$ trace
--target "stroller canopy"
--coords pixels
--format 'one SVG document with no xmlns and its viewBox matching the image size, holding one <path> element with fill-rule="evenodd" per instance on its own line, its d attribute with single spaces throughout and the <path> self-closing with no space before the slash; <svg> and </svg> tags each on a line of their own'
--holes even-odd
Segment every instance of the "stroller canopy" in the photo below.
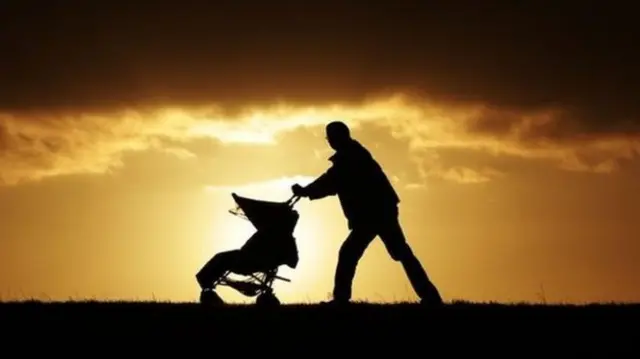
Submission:
<svg viewBox="0 0 640 359">
<path fill-rule="evenodd" d="M 292 232 L 296 223 L 297 217 L 296 213 L 287 201 L 283 202 L 276 202 L 253 199 L 241 196 L 233 192 L 232 197 L 243 214 L 252 224 L 258 231 L 273 229 L 285 230 Z"/>
</svg>

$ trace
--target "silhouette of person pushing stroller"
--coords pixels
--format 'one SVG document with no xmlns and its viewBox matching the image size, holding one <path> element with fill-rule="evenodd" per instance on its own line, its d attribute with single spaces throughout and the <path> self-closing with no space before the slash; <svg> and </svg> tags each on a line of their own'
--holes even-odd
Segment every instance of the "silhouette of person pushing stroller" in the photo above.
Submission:
<svg viewBox="0 0 640 359">
<path fill-rule="evenodd" d="M 328 159 L 333 163 L 331 167 L 314 181 L 305 187 L 295 184 L 292 189 L 294 195 L 315 200 L 333 195 L 337 195 L 351 231 L 341 247 L 335 272 L 333 296 L 331 303 L 349 303 L 352 295 L 352 283 L 357 265 L 368 245 L 379 235 L 392 259 L 401 263 L 416 293 L 421 298 L 421 303 L 429 305 L 441 305 L 443 301 L 437 289 L 429 278 L 407 242 L 398 219 L 398 208 L 399 198 L 390 182 L 380 166 L 367 149 L 351 136 L 349 128 L 343 122 L 335 121 L 326 125 L 326 140 L 336 153 Z"/>
</svg>

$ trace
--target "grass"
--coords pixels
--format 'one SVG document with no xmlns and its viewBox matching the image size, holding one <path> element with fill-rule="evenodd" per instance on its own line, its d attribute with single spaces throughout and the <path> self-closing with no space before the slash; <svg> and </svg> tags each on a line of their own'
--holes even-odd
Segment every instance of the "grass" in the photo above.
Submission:
<svg viewBox="0 0 640 359">
<path fill-rule="evenodd" d="M 640 304 L 591 304 L 587 305 L 515 304 L 454 302 L 436 311 L 430 311 L 416 304 L 405 303 L 389 304 L 357 303 L 343 309 L 314 304 L 294 304 L 268 309 L 247 305 L 231 305 L 221 309 L 205 308 L 193 303 L 151 302 L 109 302 L 87 301 L 53 302 L 23 301 L 0 303 L 0 316 L 5 346 L 18 343 L 19 338 L 38 339 L 66 338 L 74 342 L 94 343 L 108 349 L 119 345 L 128 346 L 142 344 L 146 349 L 161 348 L 167 345 L 175 345 L 197 351 L 203 346 L 234 345 L 234 350 L 256 355 L 268 351 L 290 351 L 297 346 L 305 350 L 307 356 L 315 351 L 339 352 L 351 348 L 363 356 L 362 348 L 376 351 L 391 347 L 397 355 L 404 350 L 409 355 L 440 357 L 444 355 L 429 355 L 425 350 L 440 347 L 450 354 L 454 351 L 480 353 L 512 352 L 516 348 L 517 357 L 531 351 L 555 355 L 566 350 L 573 354 L 603 349 L 609 353 L 637 347 Z"/>
</svg>

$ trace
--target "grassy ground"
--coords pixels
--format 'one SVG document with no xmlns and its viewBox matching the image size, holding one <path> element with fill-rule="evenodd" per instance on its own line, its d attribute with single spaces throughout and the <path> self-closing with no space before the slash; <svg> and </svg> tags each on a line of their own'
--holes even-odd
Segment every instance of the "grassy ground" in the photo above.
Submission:
<svg viewBox="0 0 640 359">
<path fill-rule="evenodd" d="M 640 305 L 603 304 L 579 306 L 452 303 L 437 311 L 430 311 L 416 304 L 395 304 L 381 305 L 361 303 L 342 308 L 319 305 L 283 305 L 269 310 L 249 305 L 232 305 L 221 309 L 205 308 L 193 303 L 97 302 L 70 302 L 62 303 L 17 302 L 0 304 L 0 323 L 3 329 L 4 349 L 16 344 L 25 349 L 24 339 L 35 340 L 52 354 L 48 342 L 60 344 L 62 338 L 72 345 L 97 345 L 104 350 L 135 345 L 148 349 L 161 349 L 168 345 L 197 350 L 203 346 L 245 354 L 285 353 L 308 356 L 312 353 L 338 353 L 356 349 L 359 356 L 389 348 L 398 354 L 438 357 L 449 356 L 441 353 L 511 353 L 511 357 L 521 357 L 526 352 L 555 355 L 561 352 L 576 354 L 580 352 L 637 350 L 640 339 L 639 321 Z M 427 355 L 434 351 L 442 354 Z"/>
</svg>

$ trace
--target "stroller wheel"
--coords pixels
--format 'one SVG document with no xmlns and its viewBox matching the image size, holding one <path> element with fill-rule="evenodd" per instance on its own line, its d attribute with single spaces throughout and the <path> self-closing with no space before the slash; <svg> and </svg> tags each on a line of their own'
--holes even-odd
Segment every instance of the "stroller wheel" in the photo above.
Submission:
<svg viewBox="0 0 640 359">
<path fill-rule="evenodd" d="M 200 302 L 202 305 L 211 306 L 220 306 L 224 304 L 224 302 L 220 296 L 213 290 L 205 290 L 201 292 L 200 297 Z"/>
<path fill-rule="evenodd" d="M 256 300 L 256 305 L 263 307 L 271 307 L 278 306 L 281 304 L 278 298 L 271 292 L 266 292 L 259 295 Z"/>
</svg>

